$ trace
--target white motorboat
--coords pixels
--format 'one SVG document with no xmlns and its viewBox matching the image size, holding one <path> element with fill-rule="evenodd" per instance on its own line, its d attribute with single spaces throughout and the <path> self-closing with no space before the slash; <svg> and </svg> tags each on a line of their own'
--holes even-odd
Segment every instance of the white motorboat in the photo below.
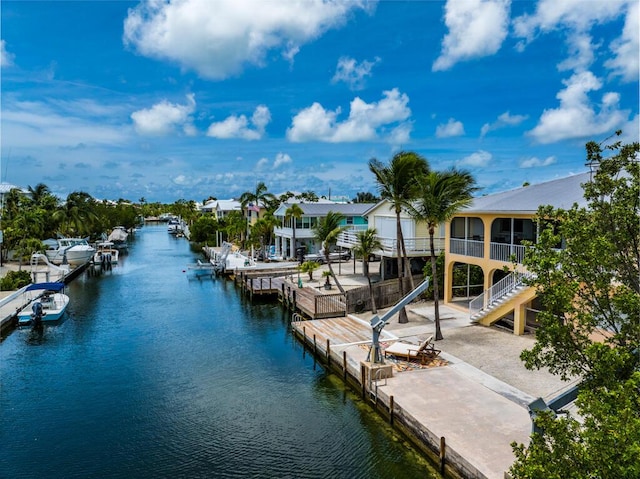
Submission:
<svg viewBox="0 0 640 479">
<path fill-rule="evenodd" d="M 60 238 L 56 240 L 47 240 L 43 241 L 48 247 L 45 253 L 50 262 L 56 264 L 68 264 L 75 266 L 86 263 L 92 259 L 96 250 L 88 243 L 86 239 L 80 238 Z"/>
<path fill-rule="evenodd" d="M 64 314 L 68 305 L 70 297 L 63 293 L 65 287 L 64 283 L 56 282 L 51 282 L 47 283 L 35 283 L 28 286 L 25 290 L 24 294 L 28 296 L 29 303 L 27 307 L 18 313 L 18 325 L 27 325 L 38 318 L 38 315 L 43 322 L 52 322 L 60 320 Z"/>
<path fill-rule="evenodd" d="M 96 251 L 93 257 L 93 262 L 96 267 L 101 267 L 105 269 L 118 262 L 119 254 L 119 250 L 115 246 L 113 242 L 109 241 L 105 241 L 96 244 Z"/>
<path fill-rule="evenodd" d="M 183 222 L 179 219 L 177 218 L 173 218 L 169 220 L 167 227 L 168 233 L 174 235 L 179 235 L 183 234 L 184 226 Z"/>
</svg>

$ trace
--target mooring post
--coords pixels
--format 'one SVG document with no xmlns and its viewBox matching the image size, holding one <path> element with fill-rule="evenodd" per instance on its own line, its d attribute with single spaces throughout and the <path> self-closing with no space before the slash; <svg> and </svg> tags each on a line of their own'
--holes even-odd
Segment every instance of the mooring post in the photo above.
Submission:
<svg viewBox="0 0 640 479">
<path fill-rule="evenodd" d="M 318 355 L 317 354 L 316 333 L 315 335 L 314 333 L 313 338 L 313 348 L 314 356 Z"/>
<path fill-rule="evenodd" d="M 328 338 L 326 341 L 326 355 L 327 365 L 329 368 L 331 359 L 330 341 Z"/>
<path fill-rule="evenodd" d="M 362 394 L 363 400 L 366 396 L 366 369 L 364 365 L 361 365 L 361 374 Z"/>
<path fill-rule="evenodd" d="M 346 383 L 347 375 L 347 354 L 346 350 L 344 351 L 343 352 L 343 378 Z"/>
<path fill-rule="evenodd" d="M 445 459 L 446 445 L 445 438 L 444 436 L 440 438 L 440 474 L 444 476 L 445 464 Z"/>
<path fill-rule="evenodd" d="M 390 425 L 393 426 L 394 418 L 394 397 L 395 396 L 391 395 L 389 401 L 389 416 Z"/>
</svg>

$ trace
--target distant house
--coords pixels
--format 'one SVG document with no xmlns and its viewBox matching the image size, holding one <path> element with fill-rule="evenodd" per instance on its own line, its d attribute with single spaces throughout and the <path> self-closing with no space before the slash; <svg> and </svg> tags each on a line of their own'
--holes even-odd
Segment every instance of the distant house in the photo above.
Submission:
<svg viewBox="0 0 640 479">
<path fill-rule="evenodd" d="M 314 229 L 320 219 L 326 216 L 329 211 L 339 213 L 344 216 L 343 225 L 355 228 L 367 228 L 367 219 L 364 213 L 374 205 L 367 203 L 355 203 L 351 204 L 335 203 L 316 203 L 282 203 L 274 213 L 280 224 L 274 229 L 276 254 L 285 257 L 295 257 L 296 247 L 305 246 L 307 253 L 317 253 L 322 246 L 314 239 Z M 302 219 L 286 219 L 286 211 L 293 204 L 298 204 L 303 212 Z M 296 245 L 293 244 L 293 221 L 296 221 L 295 229 Z"/>
<path fill-rule="evenodd" d="M 444 303 L 457 304 L 456 297 L 463 297 L 466 305 L 467 294 L 455 294 L 460 288 L 468 290 L 471 285 L 453 285 L 454 272 L 456 268 L 480 267 L 482 272 L 483 282 L 481 289 L 485 292 L 468 303 L 471 319 L 485 325 L 491 325 L 501 320 L 512 326 L 515 334 L 523 334 L 527 323 L 534 325 L 538 302 L 535 290 L 523 284 L 522 279 L 527 273 L 521 263 L 525 253 L 524 241 L 536 243 L 539 232 L 539 226 L 535 219 L 539 205 L 550 205 L 555 208 L 570 209 L 574 203 L 580 206 L 587 206 L 582 185 L 590 180 L 590 173 L 585 173 L 476 198 L 471 206 L 455 216 L 447 226 L 446 233 Z"/>
<path fill-rule="evenodd" d="M 382 248 L 374 253 L 382 260 L 380 271 L 382 279 L 387 279 L 397 277 L 397 258 L 399 254 L 397 235 L 397 221 L 395 211 L 392 204 L 387 200 L 383 200 L 373 205 L 364 213 L 367 219 L 366 227 L 370 229 L 376 229 L 378 238 L 382 244 Z M 403 211 L 400 216 L 402 232 L 405 246 L 413 274 L 420 274 L 431 256 L 428 230 L 425 223 L 416 222 L 407 212 Z M 352 227 L 339 234 L 337 245 L 351 249 L 357 244 L 357 232 L 363 228 Z M 444 250 L 444 225 L 439 228 L 434 239 L 436 254 Z"/>
</svg>

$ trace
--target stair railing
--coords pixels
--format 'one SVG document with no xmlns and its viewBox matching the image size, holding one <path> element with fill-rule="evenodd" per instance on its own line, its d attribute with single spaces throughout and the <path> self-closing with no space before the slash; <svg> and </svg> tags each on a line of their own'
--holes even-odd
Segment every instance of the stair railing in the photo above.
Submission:
<svg viewBox="0 0 640 479">
<path fill-rule="evenodd" d="M 470 318 L 484 310 L 490 309 L 494 304 L 519 287 L 523 285 L 523 279 L 532 277 L 532 273 L 515 271 L 502 279 L 478 296 L 469 302 L 469 310 Z"/>
</svg>

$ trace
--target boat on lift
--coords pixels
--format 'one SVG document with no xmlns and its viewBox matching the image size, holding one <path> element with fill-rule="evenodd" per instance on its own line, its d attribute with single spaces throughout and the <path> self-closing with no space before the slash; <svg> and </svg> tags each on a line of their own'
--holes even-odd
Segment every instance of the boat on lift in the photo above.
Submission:
<svg viewBox="0 0 640 479">
<path fill-rule="evenodd" d="M 86 263 L 92 259 L 95 253 L 95 249 L 88 242 L 86 238 L 67 238 L 49 239 L 42 242 L 48 247 L 45 253 L 50 262 L 57 265 L 64 264 L 68 264 L 73 266 L 77 266 Z"/>
<path fill-rule="evenodd" d="M 107 238 L 107 242 L 108 241 L 112 243 L 113 247 L 119 250 L 126 250 L 128 247 L 127 241 L 129 234 L 128 230 L 123 226 L 115 226 Z"/>
<path fill-rule="evenodd" d="M 93 257 L 93 263 L 95 267 L 101 267 L 104 269 L 106 269 L 112 265 L 118 263 L 119 255 L 119 250 L 115 246 L 113 242 L 109 241 L 104 241 L 96 244 L 96 251 Z"/>
</svg>

